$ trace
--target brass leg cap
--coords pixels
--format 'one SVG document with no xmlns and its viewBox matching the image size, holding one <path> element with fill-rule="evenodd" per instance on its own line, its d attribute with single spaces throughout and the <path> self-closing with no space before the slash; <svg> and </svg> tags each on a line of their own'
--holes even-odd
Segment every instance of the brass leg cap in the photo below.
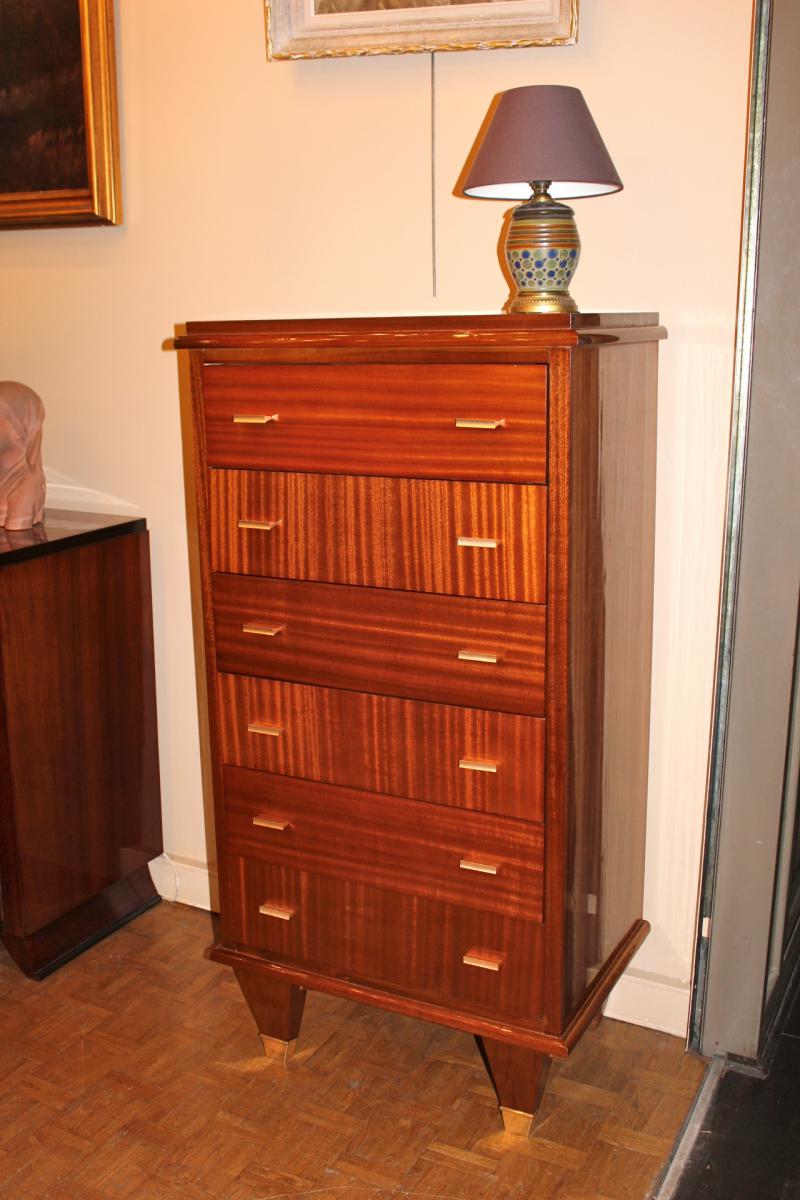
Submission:
<svg viewBox="0 0 800 1200">
<path fill-rule="evenodd" d="M 505 1132 L 512 1133 L 520 1136 L 527 1137 L 530 1133 L 533 1122 L 533 1114 L 524 1112 L 506 1107 L 500 1105 L 500 1111 L 502 1116 Z"/>
<path fill-rule="evenodd" d="M 275 1062 L 288 1062 L 294 1054 L 297 1044 L 297 1039 L 286 1041 L 261 1034 L 259 1034 L 265 1056 Z"/>
</svg>

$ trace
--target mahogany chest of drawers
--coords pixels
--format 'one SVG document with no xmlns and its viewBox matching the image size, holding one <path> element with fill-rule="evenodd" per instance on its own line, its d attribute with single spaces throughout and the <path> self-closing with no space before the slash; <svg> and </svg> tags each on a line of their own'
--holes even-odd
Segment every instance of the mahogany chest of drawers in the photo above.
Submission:
<svg viewBox="0 0 800 1200">
<path fill-rule="evenodd" d="M 641 911 L 649 721 L 656 415 L 657 317 L 640 314 L 192 323 L 176 343 L 190 352 L 207 669 L 221 896 L 221 938 L 212 956 L 233 966 L 267 1048 L 282 1051 L 297 1037 L 306 989 L 318 989 L 452 1026 L 479 1037 L 507 1127 L 527 1132 L 551 1057 L 569 1054 L 647 932 Z"/>
</svg>

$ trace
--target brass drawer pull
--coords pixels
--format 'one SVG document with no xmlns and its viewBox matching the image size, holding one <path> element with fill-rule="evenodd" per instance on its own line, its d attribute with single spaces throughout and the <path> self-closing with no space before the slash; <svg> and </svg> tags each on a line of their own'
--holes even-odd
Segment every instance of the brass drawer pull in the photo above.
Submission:
<svg viewBox="0 0 800 1200">
<path fill-rule="evenodd" d="M 246 633 L 272 637 L 279 635 L 282 631 L 286 629 L 286 625 L 282 624 L 271 626 L 267 626 L 251 623 L 242 625 L 242 631 Z"/>
<path fill-rule="evenodd" d="M 455 417 L 455 426 L 459 428 L 485 430 L 493 430 L 505 427 L 505 418 L 496 419 L 494 418 L 477 418 Z"/>
<path fill-rule="evenodd" d="M 259 906 L 259 914 L 286 921 L 290 920 L 295 914 L 295 910 L 291 908 L 265 903 Z"/>
<path fill-rule="evenodd" d="M 270 415 L 264 414 L 234 414 L 232 419 L 233 423 L 242 424 L 256 424 L 261 425 L 278 421 L 279 417 L 278 412 Z"/>
<path fill-rule="evenodd" d="M 457 547 L 464 548 L 497 549 L 499 544 L 498 539 L 457 536 Z"/>
<path fill-rule="evenodd" d="M 499 870 L 498 864 L 486 863 L 465 859 L 461 859 L 459 863 L 460 869 L 490 875 L 497 875 Z"/>
<path fill-rule="evenodd" d="M 496 664 L 499 660 L 499 655 L 493 652 L 463 649 L 458 651 L 457 659 L 464 661 L 488 664 Z"/>
<path fill-rule="evenodd" d="M 283 832 L 289 827 L 289 821 L 284 819 L 274 818 L 259 815 L 252 818 L 252 825 L 258 827 Z"/>
<path fill-rule="evenodd" d="M 247 727 L 249 733 L 274 737 L 279 737 L 283 732 L 283 727 L 276 725 L 264 724 L 256 722 L 250 722 Z"/>
<path fill-rule="evenodd" d="M 498 767 L 497 762 L 491 761 L 462 758 L 458 764 L 460 769 L 486 773 L 497 773 Z"/>
<path fill-rule="evenodd" d="M 278 527 L 282 524 L 282 518 L 277 520 L 267 521 L 243 520 L 238 520 L 238 528 L 263 531 L 270 531 Z"/>
<path fill-rule="evenodd" d="M 477 967 L 486 970 L 498 973 L 505 960 L 505 955 L 489 951 L 484 951 L 477 949 L 473 949 L 464 954 L 462 961 L 465 965 Z"/>
</svg>

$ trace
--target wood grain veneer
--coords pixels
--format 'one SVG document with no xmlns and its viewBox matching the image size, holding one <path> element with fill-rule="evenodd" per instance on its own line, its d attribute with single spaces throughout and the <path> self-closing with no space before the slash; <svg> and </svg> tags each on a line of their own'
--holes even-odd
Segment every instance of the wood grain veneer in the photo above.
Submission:
<svg viewBox="0 0 800 1200">
<path fill-rule="evenodd" d="M 543 826 L 479 813 L 460 813 L 445 806 L 400 799 L 228 766 L 224 773 L 227 813 L 225 843 L 227 852 L 282 865 L 330 874 L 371 885 L 531 920 L 542 920 Z"/>
<path fill-rule="evenodd" d="M 212 471 L 210 478 L 211 556 L 215 571 L 540 603 L 545 601 L 546 492 L 543 487 L 362 476 L 255 471 Z M 458 546 L 459 537 L 496 541 L 496 547 Z"/>
<path fill-rule="evenodd" d="M 483 709 L 449 706 L 220 672 L 217 678 L 222 760 L 228 764 L 465 809 L 540 821 L 544 814 L 544 720 Z M 458 767 L 462 759 L 495 763 L 496 772 L 475 771 Z M 251 725 L 281 730 L 277 735 L 248 730 Z"/>
<path fill-rule="evenodd" d="M 368 886 L 362 883 L 264 864 L 250 858 L 232 859 L 235 879 L 231 931 L 237 941 L 273 954 L 278 961 L 299 963 L 353 982 L 380 983 L 384 988 L 497 1016 L 539 1021 L 541 1012 L 542 925 Z M 502 964 L 497 972 L 463 964 L 463 957 L 472 950 L 502 957 Z M 294 914 L 287 920 L 260 914 L 259 908 L 266 903 Z"/>
<path fill-rule="evenodd" d="M 143 522 L 93 515 L 46 513 L 44 524 L 11 536 L 7 556 L 0 547 L 0 886 L 3 936 L 11 953 L 26 972 L 39 977 L 158 900 L 145 864 L 162 851 L 148 540 Z"/>
<path fill-rule="evenodd" d="M 547 1067 L 540 1055 L 568 1055 L 648 932 L 641 914 L 652 584 L 655 370 L 661 330 L 652 314 L 192 323 L 176 344 L 191 351 L 198 508 L 222 905 L 222 934 L 212 956 L 235 967 L 263 1034 L 297 1027 L 299 990 L 314 988 L 466 1030 L 479 1037 L 502 1109 L 527 1111 L 537 1105 Z M 520 872 L 502 896 L 490 876 L 465 893 L 449 858 L 469 831 L 480 856 L 490 844 Z M 496 548 L 453 552 L 454 535 L 495 539 Z M 471 775 L 451 765 L 461 745 L 488 769 Z M 456 418 L 503 423 L 496 428 L 456 428 Z M 269 529 L 240 528 L 239 521 L 268 523 Z"/>
<path fill-rule="evenodd" d="M 531 483 L 545 481 L 546 415 L 546 374 L 541 367 L 429 365 L 423 373 L 408 364 L 364 364 L 358 371 L 337 367 L 263 365 L 244 362 L 206 366 L 203 385 L 207 453 L 209 465 L 300 471 L 319 471 L 390 476 L 425 476 L 447 479 L 477 479 Z M 499 422 L 494 429 L 457 428 L 459 419 Z M 271 418 L 264 424 L 235 423 L 236 416 Z"/>
<path fill-rule="evenodd" d="M 462 705 L 474 704 L 503 711 L 542 716 L 544 709 L 544 608 L 540 606 L 427 595 L 383 590 L 216 574 L 213 580 L 215 631 L 218 667 L 222 670 Z M 496 653 L 497 663 L 466 661 L 457 656 L 464 650 Z M 243 631 L 244 625 L 280 630 L 272 636 Z"/>
<path fill-rule="evenodd" d="M 198 363 L 239 362 L 350 364 L 402 362 L 420 364 L 449 362 L 498 364 L 548 363 L 552 350 L 587 345 L 607 346 L 642 341 L 649 342 L 666 337 L 666 330 L 658 325 L 658 313 L 574 313 L 523 315 L 514 314 L 361 318 L 357 321 L 334 318 L 291 320 L 192 321 L 181 327 L 173 345 L 179 350 L 198 351 Z"/>
<path fill-rule="evenodd" d="M 568 926 L 568 1007 L 580 1004 L 587 986 L 641 910 L 644 869 L 649 730 L 655 516 L 657 361 L 652 345 L 628 346 L 624 354 L 601 356 L 595 348 L 584 348 L 573 356 L 572 386 L 583 402 L 573 405 L 571 440 L 574 485 L 571 498 L 569 619 L 573 741 L 570 746 L 569 780 L 574 824 L 566 886 L 577 899 Z M 630 496 L 638 497 L 632 510 Z"/>
</svg>

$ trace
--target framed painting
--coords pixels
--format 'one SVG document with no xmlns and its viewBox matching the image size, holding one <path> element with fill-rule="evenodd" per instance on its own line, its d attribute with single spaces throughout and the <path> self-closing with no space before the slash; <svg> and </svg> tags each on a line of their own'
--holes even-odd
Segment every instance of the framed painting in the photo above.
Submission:
<svg viewBox="0 0 800 1200">
<path fill-rule="evenodd" d="M 268 58 L 291 59 L 415 52 L 571 44 L 577 40 L 578 0 L 266 0 Z"/>
<path fill-rule="evenodd" d="M 0 227 L 51 226 L 69 224 L 119 224 L 121 219 L 113 12 L 113 0 L 0 0 Z"/>
</svg>

